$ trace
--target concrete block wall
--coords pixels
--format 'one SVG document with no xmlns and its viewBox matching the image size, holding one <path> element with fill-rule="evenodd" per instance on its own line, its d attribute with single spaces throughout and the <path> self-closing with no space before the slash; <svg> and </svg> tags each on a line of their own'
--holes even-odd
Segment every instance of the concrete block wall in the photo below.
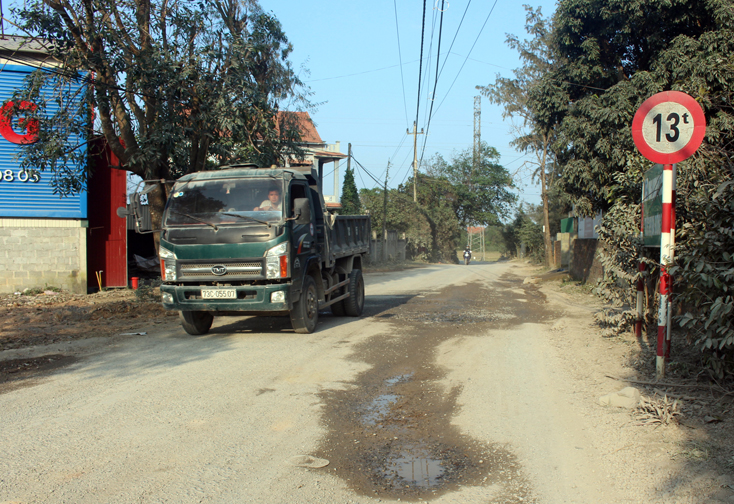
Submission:
<svg viewBox="0 0 734 504">
<path fill-rule="evenodd" d="M 28 288 L 58 287 L 76 293 L 87 293 L 87 220 L 67 219 L 0 218 L 0 293 L 10 293 Z"/>
<path fill-rule="evenodd" d="M 377 231 L 372 231 L 372 238 L 370 244 L 370 262 L 375 264 L 387 261 L 404 261 L 406 258 L 406 249 L 407 243 L 404 232 L 399 235 L 398 231 L 390 230 L 385 231 L 387 235 L 386 239 L 379 239 Z"/>
<path fill-rule="evenodd" d="M 581 282 L 595 284 L 598 279 L 603 277 L 603 267 L 597 256 L 597 248 L 601 246 L 596 239 L 575 239 L 572 243 L 572 248 L 573 252 L 570 264 L 569 272 L 572 278 Z"/>
</svg>

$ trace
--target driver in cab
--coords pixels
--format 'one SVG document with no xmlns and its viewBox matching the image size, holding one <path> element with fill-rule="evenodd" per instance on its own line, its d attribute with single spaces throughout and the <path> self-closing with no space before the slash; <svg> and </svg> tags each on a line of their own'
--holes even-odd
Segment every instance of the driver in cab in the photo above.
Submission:
<svg viewBox="0 0 734 504">
<path fill-rule="evenodd" d="M 281 193 L 278 188 L 274 188 L 269 191 L 268 195 L 268 199 L 262 202 L 259 207 L 255 207 L 253 211 L 280 211 L 282 204 L 281 197 Z"/>
</svg>

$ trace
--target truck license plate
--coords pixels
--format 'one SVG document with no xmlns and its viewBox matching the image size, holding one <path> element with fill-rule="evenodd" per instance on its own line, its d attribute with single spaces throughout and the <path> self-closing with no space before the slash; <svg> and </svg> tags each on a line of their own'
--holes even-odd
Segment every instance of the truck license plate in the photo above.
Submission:
<svg viewBox="0 0 734 504">
<path fill-rule="evenodd" d="M 237 293 L 235 289 L 202 289 L 201 293 L 203 299 L 237 299 Z"/>
</svg>

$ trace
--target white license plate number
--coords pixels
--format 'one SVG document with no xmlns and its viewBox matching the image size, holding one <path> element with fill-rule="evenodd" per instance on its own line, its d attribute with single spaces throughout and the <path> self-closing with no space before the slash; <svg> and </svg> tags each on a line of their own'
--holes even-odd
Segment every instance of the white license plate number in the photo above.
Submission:
<svg viewBox="0 0 734 504">
<path fill-rule="evenodd" d="M 237 293 L 235 289 L 202 289 L 202 299 L 237 299 Z"/>
</svg>

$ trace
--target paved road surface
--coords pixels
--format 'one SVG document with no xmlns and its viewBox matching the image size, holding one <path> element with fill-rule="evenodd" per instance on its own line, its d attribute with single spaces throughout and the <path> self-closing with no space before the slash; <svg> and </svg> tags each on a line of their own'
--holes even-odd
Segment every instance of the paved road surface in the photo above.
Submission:
<svg viewBox="0 0 734 504">
<path fill-rule="evenodd" d="M 189 337 L 177 327 L 122 341 L 31 386 L 0 394 L 0 503 L 201 503 L 332 503 L 419 500 L 437 502 L 615 502 L 601 459 L 588 444 L 585 420 L 574 411 L 555 371 L 557 358 L 543 336 L 559 314 L 509 263 L 440 265 L 394 273 L 368 275 L 365 316 L 359 319 L 337 318 L 323 312 L 316 334 L 294 335 L 286 319 L 217 319 L 209 336 Z M 308 468 L 292 463 L 323 459 L 330 460 L 325 468 Z"/>
</svg>

